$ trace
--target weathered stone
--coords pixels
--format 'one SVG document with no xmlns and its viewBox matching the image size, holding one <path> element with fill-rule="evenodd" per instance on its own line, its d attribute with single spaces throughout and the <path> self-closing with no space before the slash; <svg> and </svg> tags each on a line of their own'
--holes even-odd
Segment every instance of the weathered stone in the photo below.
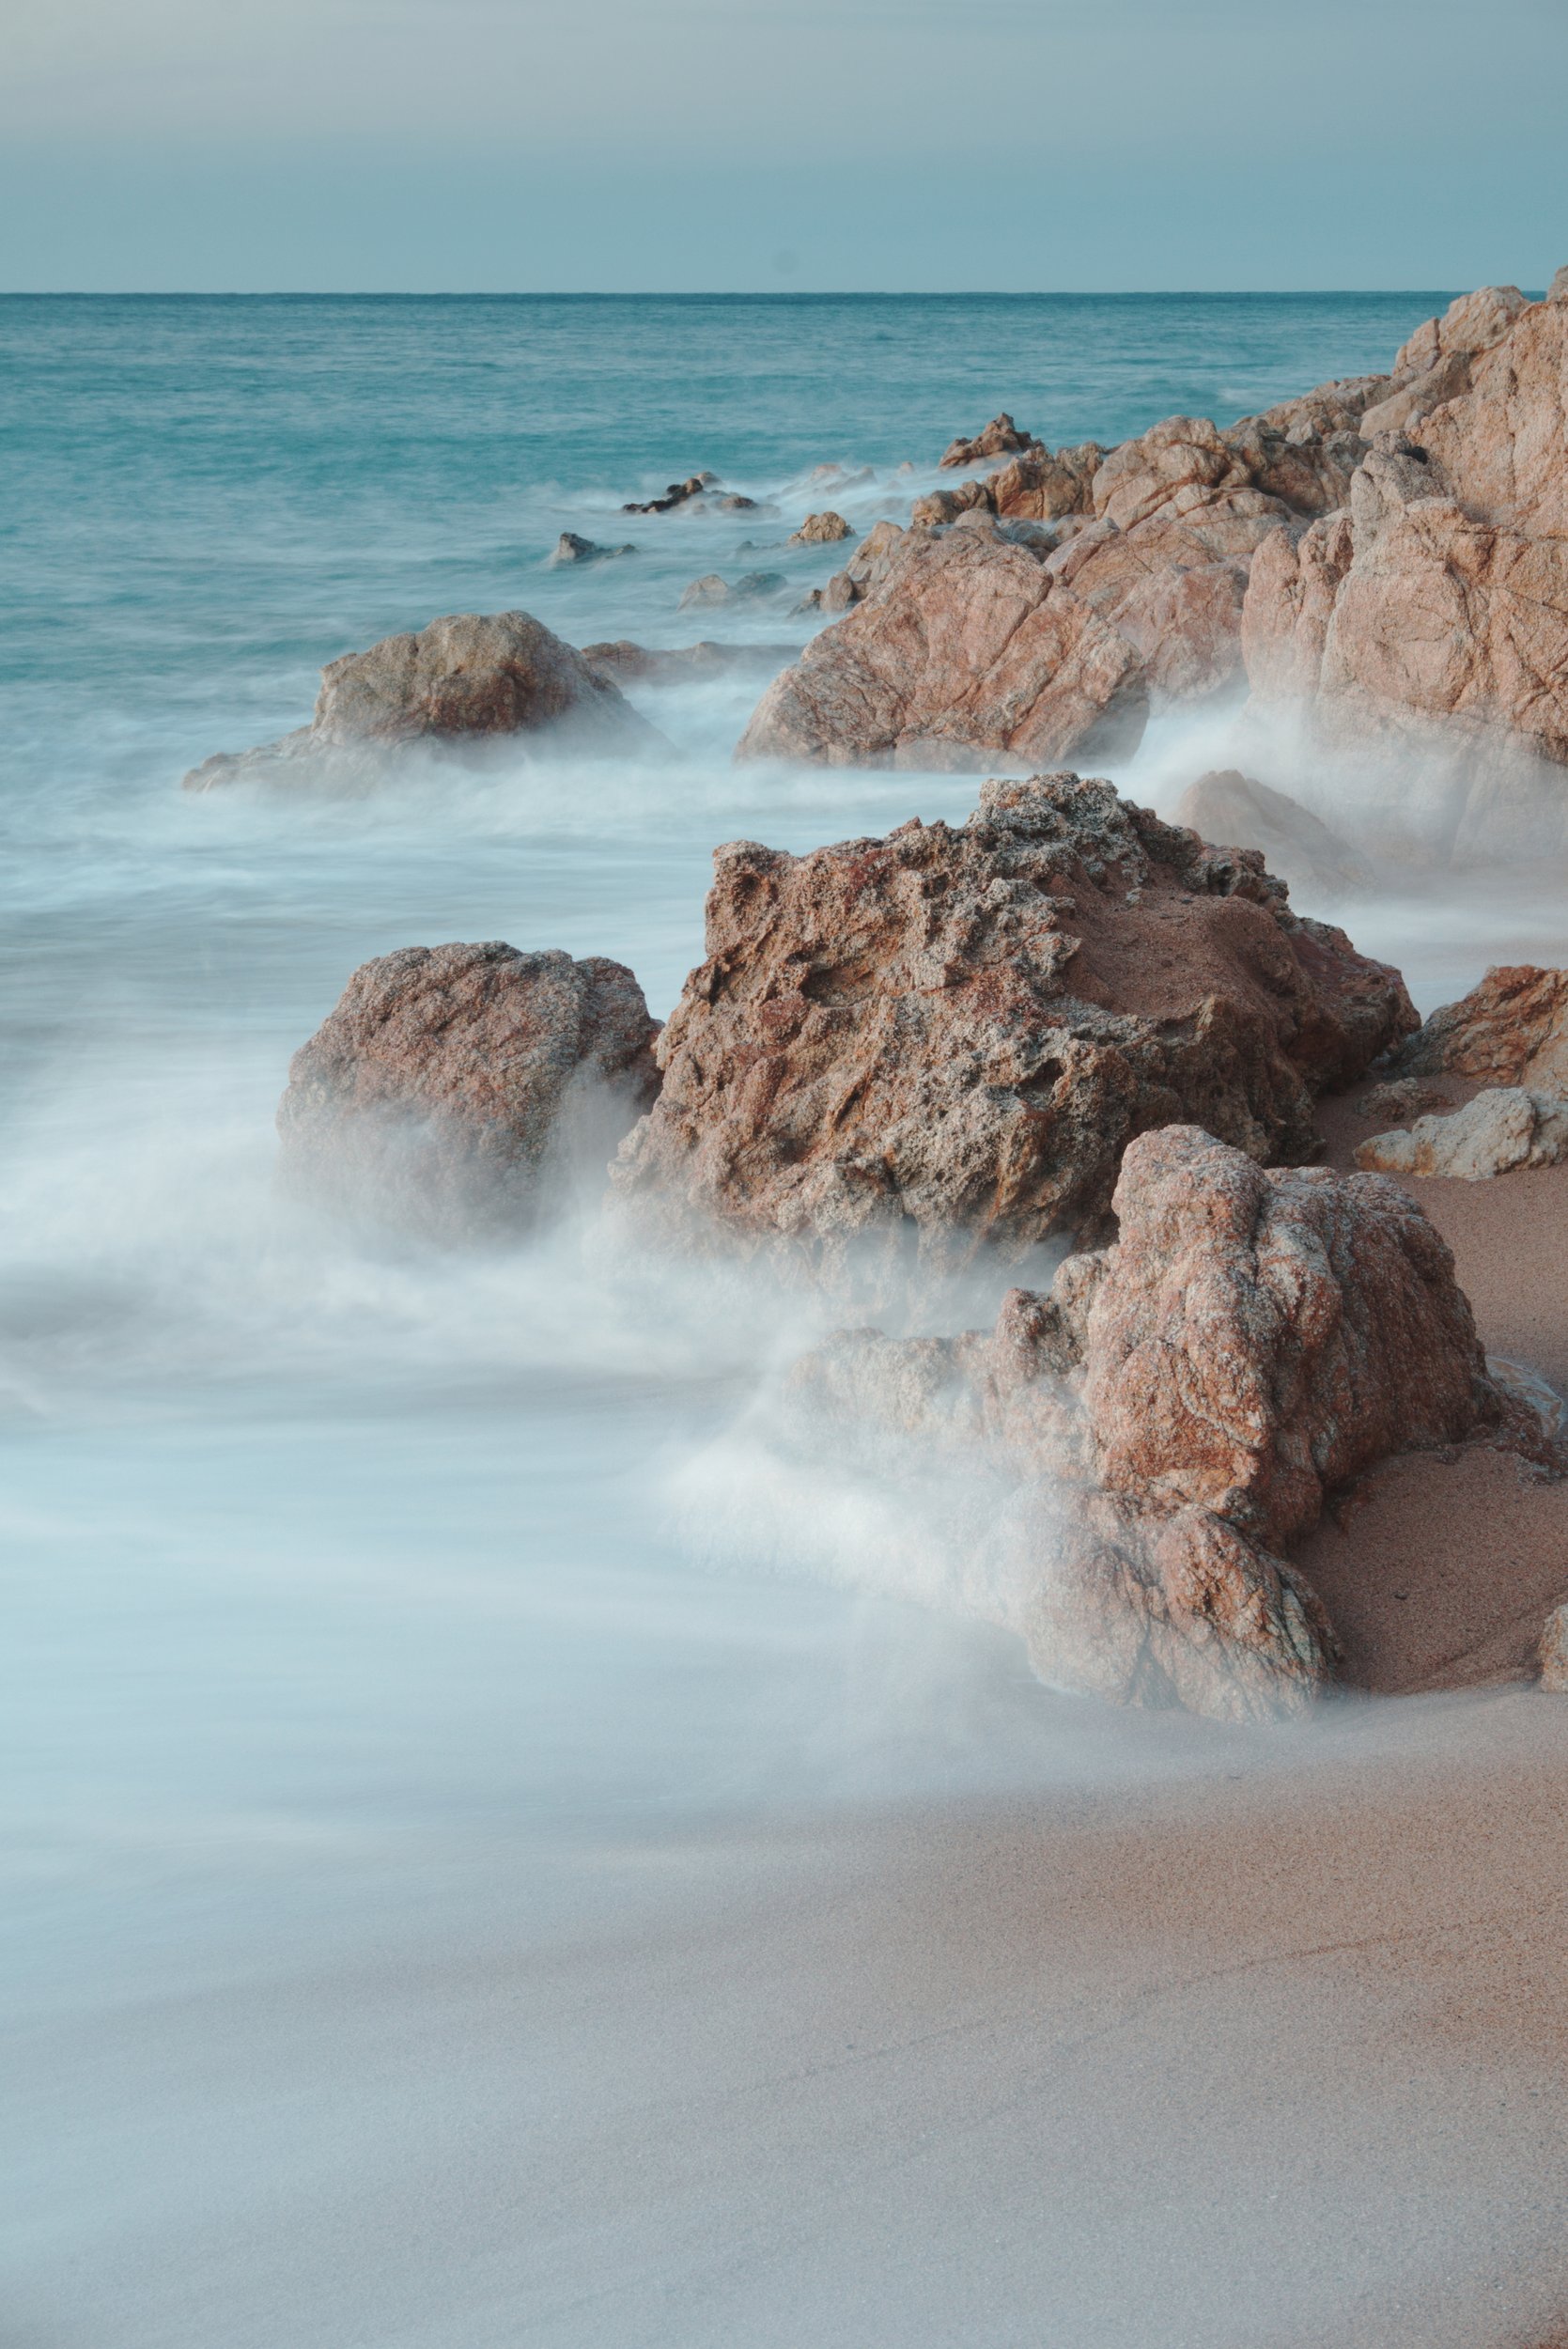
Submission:
<svg viewBox="0 0 1568 2349">
<path fill-rule="evenodd" d="M 579 534 L 568 531 L 563 533 L 550 560 L 551 567 L 588 564 L 634 554 L 639 551 L 631 542 L 611 547 L 598 543 Z"/>
<path fill-rule="evenodd" d="M 678 608 L 706 607 L 736 602 L 755 601 L 776 594 L 787 584 L 784 573 L 756 571 L 742 575 L 731 583 L 718 574 L 707 574 L 691 583 L 681 594 Z"/>
<path fill-rule="evenodd" d="M 1549 1693 L 1568 1693 L 1568 1603 L 1556 1608 L 1546 1620 L 1539 1644 L 1540 1688 Z"/>
<path fill-rule="evenodd" d="M 800 528 L 791 535 L 788 543 L 809 545 L 839 542 L 854 537 L 855 533 L 842 516 L 831 510 L 809 515 Z"/>
<path fill-rule="evenodd" d="M 1416 1075 L 1446 1072 L 1508 1085 L 1523 1084 L 1538 1091 L 1568 1096 L 1568 971 L 1536 966 L 1491 967 L 1480 984 L 1459 1002 L 1438 1008 L 1399 1051 L 1400 1069 Z"/>
<path fill-rule="evenodd" d="M 491 943 L 408 948 L 360 966 L 321 1029 L 295 1054 L 278 1115 L 282 1174 L 289 1189 L 322 1203 L 444 1237 L 472 1237 L 526 1228 L 583 1155 L 601 1166 L 658 1089 L 652 1046 L 658 1030 L 632 972 L 618 962 Z"/>
<path fill-rule="evenodd" d="M 1070 515 L 1094 512 L 1093 480 L 1105 453 L 1098 443 L 1089 443 L 1054 453 L 1040 448 L 1019 456 L 988 478 L 987 489 L 998 516 L 1048 521 Z"/>
<path fill-rule="evenodd" d="M 665 649 L 647 648 L 630 640 L 613 640 L 582 646 L 582 658 L 598 670 L 618 681 L 659 684 L 685 683 L 694 677 L 712 677 L 740 671 L 774 671 L 795 658 L 794 645 L 743 645 L 703 640 L 690 646 Z"/>
<path fill-rule="evenodd" d="M 373 778 L 386 754 L 415 744 L 447 746 L 498 737 L 546 735 L 555 750 L 643 754 L 667 747 L 652 727 L 630 708 L 613 681 L 526 613 L 515 612 L 488 616 L 454 615 L 433 621 L 421 633 L 394 636 L 326 665 L 311 725 L 255 752 L 212 756 L 185 777 L 185 787 L 201 790 L 236 780 L 308 781 L 329 772 L 351 782 Z"/>
<path fill-rule="evenodd" d="M 615 1178 L 622 1196 L 674 1233 L 726 1231 L 733 1245 L 802 1260 L 834 1278 L 865 1256 L 878 1279 L 912 1236 L 922 1255 L 947 1264 L 987 1243 L 1014 1255 L 1059 1228 L 1091 1230 L 1104 1219 L 1123 1147 L 1137 1131 L 1188 1116 L 1266 1160 L 1311 1156 L 1316 1092 L 1350 1082 L 1417 1021 L 1397 974 L 1357 955 L 1342 932 L 1295 917 L 1257 855 L 1224 856 L 1119 799 L 1110 785 L 1060 776 L 990 784 L 965 828 L 909 823 L 884 840 L 858 840 L 799 858 L 744 842 L 720 851 L 707 908 L 706 960 L 690 978 L 659 1049 L 666 1081 L 658 1106 L 624 1147 Z"/>
<path fill-rule="evenodd" d="M 1429 1112 L 1445 1111 L 1452 1106 L 1452 1096 L 1412 1077 L 1390 1079 L 1370 1088 L 1358 1100 L 1356 1107 L 1362 1116 L 1394 1125 L 1407 1124 Z"/>
<path fill-rule="evenodd" d="M 911 526 L 920 529 L 936 529 L 951 524 L 971 510 L 994 511 L 994 502 L 990 483 L 982 479 L 961 484 L 957 489 L 933 491 L 912 501 L 910 512 Z"/>
<path fill-rule="evenodd" d="M 1487 1179 L 1516 1166 L 1558 1165 L 1568 1156 L 1568 1099 L 1518 1087 L 1484 1088 L 1454 1114 L 1421 1116 L 1408 1131 L 1391 1131 L 1374 1136 L 1356 1149 L 1358 1166 L 1397 1174 L 1473 1181 Z"/>
<path fill-rule="evenodd" d="M 1261 850 L 1270 870 L 1277 872 L 1295 889 L 1332 895 L 1369 885 L 1374 876 L 1366 861 L 1296 801 L 1233 770 L 1209 772 L 1188 786 L 1177 805 L 1176 819 L 1213 844 Z"/>
<path fill-rule="evenodd" d="M 700 499 L 719 485 L 719 476 L 708 471 L 704 471 L 682 481 L 670 484 L 662 496 L 642 503 L 633 502 L 624 505 L 620 510 L 626 513 L 658 513 L 669 511 L 694 499 Z M 752 501 L 742 501 L 749 506 Z"/>
<path fill-rule="evenodd" d="M 948 468 L 970 464 L 985 459 L 1017 451 L 1033 449 L 1039 445 L 1029 434 L 1019 431 L 1009 413 L 1001 412 L 972 438 L 958 437 L 953 441 L 939 460 L 942 467 Z"/>
<path fill-rule="evenodd" d="M 1024 764 L 1094 751 L 1110 757 L 1134 748 L 1143 727 L 1149 695 L 1141 661 L 1130 642 L 1056 580 L 1032 549 L 956 529 L 938 536 L 911 529 L 890 552 L 883 575 L 836 625 L 823 630 L 765 693 L 737 749 L 741 757 L 776 756 L 824 763 L 976 769 L 1005 754 Z"/>
</svg>

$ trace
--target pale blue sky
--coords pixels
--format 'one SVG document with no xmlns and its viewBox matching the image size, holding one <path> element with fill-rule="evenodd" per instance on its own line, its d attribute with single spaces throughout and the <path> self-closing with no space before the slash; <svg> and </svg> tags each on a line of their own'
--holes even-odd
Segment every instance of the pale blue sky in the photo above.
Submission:
<svg viewBox="0 0 1568 2349">
<path fill-rule="evenodd" d="M 6 0 L 0 51 L 0 286 L 9 288 L 469 290 L 1015 288 L 1019 289 L 1542 286 L 1568 253 L 1568 0 L 1316 0 L 1309 10 L 1198 0 L 621 0 L 548 8 L 534 0 Z"/>
</svg>

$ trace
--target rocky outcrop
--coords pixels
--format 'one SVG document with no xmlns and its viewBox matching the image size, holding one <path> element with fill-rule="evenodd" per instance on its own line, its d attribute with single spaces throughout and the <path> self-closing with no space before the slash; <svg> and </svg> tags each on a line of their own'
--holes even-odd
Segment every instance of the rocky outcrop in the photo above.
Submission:
<svg viewBox="0 0 1568 2349">
<path fill-rule="evenodd" d="M 582 648 L 582 657 L 593 667 L 620 683 L 678 684 L 698 677 L 716 677 L 740 671 L 774 671 L 795 657 L 794 645 L 742 645 L 703 640 L 689 646 L 665 649 L 648 648 L 628 639 L 590 644 Z"/>
<path fill-rule="evenodd" d="M 1149 699 L 1142 663 L 1131 644 L 1058 580 L 1035 550 L 956 530 L 939 536 L 910 529 L 890 552 L 885 572 L 840 623 L 823 630 L 764 695 L 737 748 L 741 757 L 776 756 L 822 763 L 979 769 L 1007 754 L 1021 762 L 1052 762 L 1072 754 L 1116 755 L 1137 745 Z"/>
<path fill-rule="evenodd" d="M 1413 1076 L 1447 1073 L 1505 1085 L 1521 1085 L 1568 1097 L 1568 971 L 1536 966 L 1504 966 L 1490 968 L 1481 983 L 1460 1002 L 1438 1008 L 1399 1052 L 1398 1067 Z"/>
<path fill-rule="evenodd" d="M 630 542 L 613 546 L 599 544 L 579 534 L 568 531 L 561 534 L 550 560 L 551 568 L 589 564 L 635 554 L 639 550 Z"/>
<path fill-rule="evenodd" d="M 726 1235 L 742 1251 L 767 1250 L 851 1283 L 863 1258 L 880 1280 L 910 1241 L 934 1263 L 961 1260 L 985 1242 L 1014 1255 L 1056 1230 L 1092 1230 L 1104 1220 L 1124 1146 L 1140 1130 L 1190 1117 L 1260 1159 L 1301 1159 L 1316 1148 L 1312 1107 L 1318 1091 L 1347 1084 L 1417 1023 L 1398 974 L 1358 955 L 1342 932 L 1296 917 L 1257 855 L 1225 855 L 1118 799 L 1110 785 L 1062 775 L 987 785 L 965 827 L 920 824 L 798 857 L 742 841 L 718 852 L 706 915 L 706 960 L 691 975 L 658 1050 L 666 1078 L 659 1104 L 624 1147 L 614 1179 L 623 1200 L 673 1237 Z"/>
<path fill-rule="evenodd" d="M 719 485 L 719 477 L 710 471 L 703 471 L 682 481 L 669 484 L 663 495 L 642 503 L 633 502 L 623 505 L 620 510 L 625 513 L 646 514 L 666 512 L 695 500 L 703 499 Z"/>
<path fill-rule="evenodd" d="M 998 455 L 1036 448 L 1040 444 L 1030 435 L 1017 429 L 1010 414 L 1001 412 L 971 438 L 957 437 L 950 443 L 939 461 L 944 469 L 970 464 Z"/>
<path fill-rule="evenodd" d="M 1049 521 L 1094 512 L 1093 482 L 1106 452 L 1098 443 L 1088 443 L 1052 452 L 1038 447 L 1019 456 L 990 476 L 986 485 L 992 507 L 999 517 Z"/>
<path fill-rule="evenodd" d="M 718 574 L 707 574 L 691 583 L 681 594 L 678 608 L 707 607 L 731 603 L 761 600 L 776 594 L 787 584 L 783 573 L 754 570 L 730 582 Z"/>
<path fill-rule="evenodd" d="M 1260 850 L 1270 870 L 1279 873 L 1294 889 L 1330 897 L 1371 884 L 1373 868 L 1354 849 L 1297 801 L 1234 770 L 1210 771 L 1187 788 L 1176 807 L 1176 820 L 1211 843 Z"/>
<path fill-rule="evenodd" d="M 1300 1711 L 1332 1674 L 1337 1644 L 1323 1608 L 1286 1556 L 1335 1491 L 1391 1454 L 1508 1432 L 1514 1408 L 1491 1381 L 1448 1248 L 1413 1201 L 1393 1182 L 1318 1169 L 1266 1169 L 1191 1126 L 1143 1133 L 1127 1146 L 1115 1191 L 1115 1244 L 1064 1260 L 1048 1295 L 1011 1291 L 993 1330 L 951 1340 L 891 1340 L 874 1330 L 843 1333 L 796 1368 L 789 1392 L 818 1441 L 866 1418 L 925 1451 L 956 1447 L 1015 1472 L 1018 1489 L 992 1531 L 987 1610 L 1027 1638 L 1037 1672 L 1050 1683 L 1131 1703 L 1181 1706 L 1240 1722 Z"/>
<path fill-rule="evenodd" d="M 810 592 L 798 609 L 842 613 L 860 601 L 887 576 L 894 551 L 907 536 L 900 526 L 887 519 L 874 524 L 842 570 L 832 575 L 824 587 Z"/>
<path fill-rule="evenodd" d="M 329 1206 L 444 1237 L 469 1238 L 526 1229 L 583 1157 L 600 1166 L 658 1090 L 652 1046 L 658 1031 L 632 972 L 615 961 L 551 952 L 527 953 L 495 942 L 408 948 L 360 966 L 326 1021 L 294 1057 L 278 1115 L 282 1176 L 288 1190 Z"/>
<path fill-rule="evenodd" d="M 1568 1098 L 1518 1087 L 1482 1089 L 1460 1111 L 1449 1115 L 1421 1115 L 1408 1131 L 1393 1130 L 1374 1136 L 1356 1148 L 1358 1166 L 1394 1174 L 1475 1181 L 1487 1179 L 1515 1167 L 1557 1165 L 1568 1157 Z"/>
<path fill-rule="evenodd" d="M 804 521 L 790 537 L 788 543 L 807 545 L 836 543 L 854 537 L 855 533 L 842 516 L 831 509 L 808 515 Z"/>
<path fill-rule="evenodd" d="M 1254 708 L 1298 723 L 1308 746 L 1392 765 L 1418 754 L 1424 769 L 1419 795 L 1433 847 L 1466 863 L 1525 851 L 1568 854 L 1568 790 L 1558 772 L 1568 757 L 1568 303 L 1529 303 L 1512 287 L 1467 296 L 1406 344 L 1382 397 L 1365 407 L 1357 428 L 1366 444 L 1341 508 L 1303 535 L 1282 527 L 1253 560 L 1242 627 Z"/>
<path fill-rule="evenodd" d="M 454 615 L 434 621 L 419 633 L 394 636 L 326 665 L 311 725 L 256 751 L 213 755 L 185 777 L 185 788 L 201 790 L 236 781 L 307 782 L 328 774 L 352 783 L 374 779 L 387 754 L 415 745 L 440 748 L 514 737 L 545 737 L 555 751 L 644 754 L 665 748 L 660 736 L 629 708 L 613 681 L 526 613 L 515 612 L 488 616 Z"/>
</svg>

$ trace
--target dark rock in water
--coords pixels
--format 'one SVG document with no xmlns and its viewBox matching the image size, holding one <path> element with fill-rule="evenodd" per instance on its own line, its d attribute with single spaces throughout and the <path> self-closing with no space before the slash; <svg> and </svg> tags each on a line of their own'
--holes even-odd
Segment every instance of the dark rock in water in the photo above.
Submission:
<svg viewBox="0 0 1568 2349">
<path fill-rule="evenodd" d="M 568 531 L 561 535 L 551 559 L 551 567 L 592 563 L 634 554 L 639 551 L 633 544 L 626 543 L 613 547 L 599 544 L 576 533 Z"/>
<path fill-rule="evenodd" d="M 796 647 L 791 645 L 736 645 L 705 640 L 687 646 L 666 649 L 646 648 L 628 639 L 591 644 L 582 648 L 582 657 L 596 668 L 620 681 L 663 684 L 736 672 L 773 671 L 795 657 Z"/>
<path fill-rule="evenodd" d="M 705 470 L 682 482 L 669 484 L 663 496 L 641 503 L 633 502 L 623 505 L 621 512 L 633 514 L 664 513 L 705 494 L 718 485 L 719 476 Z"/>
<path fill-rule="evenodd" d="M 743 575 L 732 583 L 716 574 L 708 574 L 690 583 L 679 599 L 679 609 L 762 599 L 776 594 L 788 584 L 784 575 L 776 572 L 756 571 Z"/>
<path fill-rule="evenodd" d="M 1296 917 L 1256 854 L 1223 855 L 1119 798 L 1110 784 L 1059 775 L 989 784 L 966 826 L 909 822 L 885 839 L 861 839 L 798 857 L 742 841 L 719 851 L 706 912 L 706 959 L 690 977 L 658 1050 L 666 1079 L 659 1103 L 623 1149 L 614 1178 L 621 1197 L 680 1244 L 728 1243 L 852 1281 L 914 1243 L 923 1258 L 942 1267 L 970 1260 L 986 1242 L 1013 1257 L 1060 1230 L 1094 1231 L 1104 1221 L 1123 1151 L 1133 1134 L 1181 1117 L 1197 1120 L 1260 1160 L 1306 1159 L 1315 1151 L 1315 1096 L 1352 1081 L 1418 1021 L 1397 972 L 1358 955 L 1342 931 Z"/>
<path fill-rule="evenodd" d="M 305 783 L 328 778 L 358 783 L 373 779 L 385 754 L 415 744 L 451 745 L 515 736 L 548 735 L 552 748 L 589 754 L 661 754 L 663 739 L 628 705 L 616 685 L 527 613 L 513 612 L 489 616 L 454 615 L 438 619 L 418 634 L 398 635 L 327 664 L 311 725 L 253 752 L 212 755 L 185 777 L 185 787 L 199 790 L 240 780 Z"/>
<path fill-rule="evenodd" d="M 573 1171 L 602 1169 L 616 1143 L 658 1091 L 652 1047 L 658 1029 L 631 971 L 615 961 L 488 943 L 408 948 L 357 969 L 331 1016 L 294 1057 L 278 1116 L 284 1180 L 291 1190 L 334 1206 L 430 1234 L 459 1238 L 523 1229 L 568 1186 Z"/>
</svg>

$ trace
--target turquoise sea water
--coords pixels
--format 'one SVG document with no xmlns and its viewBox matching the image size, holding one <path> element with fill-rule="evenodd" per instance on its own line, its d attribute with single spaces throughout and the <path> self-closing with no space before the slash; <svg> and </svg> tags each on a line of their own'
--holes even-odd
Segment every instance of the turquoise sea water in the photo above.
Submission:
<svg viewBox="0 0 1568 2349">
<path fill-rule="evenodd" d="M 1006 1789 L 1044 1802 L 1221 1764 L 1208 1730 L 1092 1719 L 1036 1689 L 1010 1645 L 936 1609 L 955 1533 L 928 1499 L 810 1482 L 759 1499 L 749 1400 L 791 1333 L 753 1300 L 608 1275 L 584 1228 L 490 1258 L 441 1258 L 300 1221 L 272 1196 L 272 1116 L 290 1056 L 365 957 L 413 941 L 495 937 L 628 959 L 662 1013 L 697 954 L 709 849 L 741 832 L 796 848 L 970 804 L 965 778 L 739 771 L 728 763 L 757 679 L 644 693 L 672 761 L 427 775 L 364 801 L 179 793 L 184 769 L 304 721 L 323 661 L 448 610 L 526 607 L 572 640 L 802 642 L 796 603 L 838 558 L 782 543 L 810 506 L 898 514 L 951 437 L 1004 408 L 1052 442 L 1120 438 L 1175 410 L 1232 419 L 1333 375 L 1375 369 L 1445 294 L 1180 299 L 7 300 L 0 303 L 0 1517 L 8 1602 L 0 1669 L 8 1832 L 1 1870 L 10 2123 L 0 2157 L 0 2340 L 23 2349 L 480 2349 L 483 2343 L 847 2343 L 790 2328 L 790 2268 L 729 2263 L 742 2203 L 806 2209 L 810 2142 L 707 2175 L 680 2116 L 703 2082 L 702 1986 L 678 1959 L 684 1920 L 796 1886 L 824 1818 Z M 689 2009 L 692 2072 L 629 2116 L 596 2050 L 595 2015 L 530 2004 L 538 1969 L 597 1966 L 615 1948 L 617 1996 Z M 1219 2263 L 1175 2328 L 1154 2241 L 1139 2276 L 1072 2302 L 1075 2342 L 1296 2340 Z M 1025 2265 L 988 2275 L 973 2241 L 945 2240 L 939 2170 L 909 2213 L 987 2341 L 1047 2340 Z M 864 2249 L 857 2347 L 955 2339 L 907 2267 Z M 622 517 L 618 506 L 703 465 L 762 506 L 744 516 Z M 666 2204 L 620 2225 L 627 2139 L 684 2146 Z M 1435 947 L 1407 908 L 1368 911 L 1372 944 L 1411 945 L 1433 989 L 1471 947 L 1460 923 Z M 691 578 L 766 568 L 788 583 L 764 608 L 680 614 Z M 636 556 L 579 571 L 545 568 L 563 528 L 637 544 Z M 1010 2136 L 1001 2128 L 954 2153 L 1012 2194 Z M 856 2267 L 856 2240 L 815 2215 L 823 2258 Z M 873 473 L 841 492 L 804 479 L 825 462 Z M 1183 2224 L 1201 2247 L 1207 2205 L 1198 2175 Z M 1061 2228 L 1097 2224 L 1092 2179 Z M 1301 2261 L 1316 2258 L 1312 2207 L 1296 2214 Z"/>
</svg>

